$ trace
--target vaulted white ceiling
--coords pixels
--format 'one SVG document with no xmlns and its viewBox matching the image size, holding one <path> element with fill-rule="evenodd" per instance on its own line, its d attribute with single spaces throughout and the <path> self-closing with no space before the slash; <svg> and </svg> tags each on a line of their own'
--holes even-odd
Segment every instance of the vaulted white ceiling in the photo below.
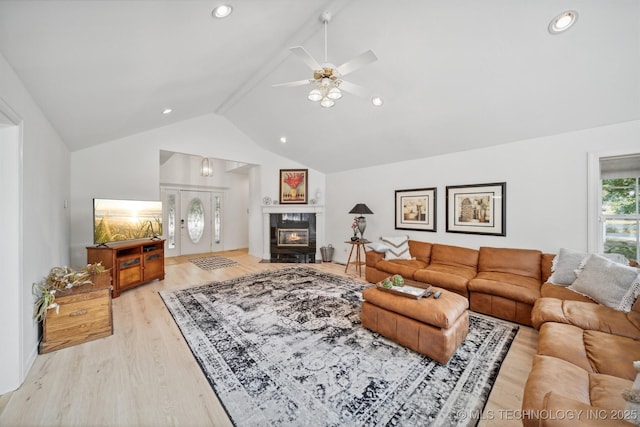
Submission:
<svg viewBox="0 0 640 427">
<path fill-rule="evenodd" d="M 261 146 L 321 171 L 330 172 L 441 154 L 640 119 L 640 2 L 636 0 L 468 0 L 229 0 L 235 11 L 225 20 L 212 19 L 211 10 L 221 1 L 6 1 L 0 1 L 0 50 L 72 151 L 177 121 L 213 112 L 223 115 Z M 371 48 L 380 59 L 344 78 L 384 97 L 384 106 L 376 109 L 367 99 L 346 94 L 332 109 L 323 109 L 305 98 L 311 87 L 273 88 L 272 84 L 311 78 L 311 70 L 287 49 L 301 44 L 320 62 L 324 56 L 324 30 L 318 16 L 326 9 L 333 14 L 328 33 L 328 61 L 338 65 Z M 552 36 L 546 29 L 552 17 L 569 8 L 578 11 L 579 21 L 566 33 Z M 160 114 L 166 106 L 174 109 L 171 115 Z M 286 135 L 286 145 L 278 140 Z"/>
</svg>

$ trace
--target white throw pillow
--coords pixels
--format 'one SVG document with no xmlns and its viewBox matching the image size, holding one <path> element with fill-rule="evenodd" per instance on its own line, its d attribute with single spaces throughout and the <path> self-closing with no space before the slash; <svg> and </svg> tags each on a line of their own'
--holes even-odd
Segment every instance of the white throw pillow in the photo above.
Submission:
<svg viewBox="0 0 640 427">
<path fill-rule="evenodd" d="M 639 274 L 626 293 L 623 297 L 621 302 L 619 306 L 619 310 L 625 312 L 630 312 L 638 297 L 640 297 L 640 274 Z"/>
<path fill-rule="evenodd" d="M 387 252 L 390 248 L 384 244 L 379 242 L 370 242 L 367 246 L 368 246 L 368 248 L 375 252 L 383 253 Z"/>
<path fill-rule="evenodd" d="M 395 260 L 400 259 L 407 260 L 411 259 L 411 255 L 409 249 L 408 240 L 409 240 L 408 236 L 397 236 L 395 237 L 381 237 L 382 242 L 389 248 L 385 253 L 385 260 Z"/>
<path fill-rule="evenodd" d="M 559 285 L 571 285 L 577 278 L 576 272 L 586 260 L 590 254 L 566 248 L 560 248 L 558 254 L 554 257 L 551 270 L 553 274 L 549 277 L 548 282 Z M 628 265 L 628 261 L 622 254 L 598 254 L 601 256 L 623 265 Z"/>
<path fill-rule="evenodd" d="M 599 255 L 593 254 L 587 258 L 582 269 L 579 271 L 577 279 L 567 288 L 589 297 L 601 304 L 617 310 L 622 310 L 623 300 L 637 278 L 640 271 L 632 267 L 621 265 Z"/>
</svg>

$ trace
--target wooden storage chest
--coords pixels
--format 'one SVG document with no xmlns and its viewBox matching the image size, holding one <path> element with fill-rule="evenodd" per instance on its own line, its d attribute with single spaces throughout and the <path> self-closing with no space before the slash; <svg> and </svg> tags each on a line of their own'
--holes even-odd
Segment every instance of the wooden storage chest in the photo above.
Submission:
<svg viewBox="0 0 640 427">
<path fill-rule="evenodd" d="M 43 323 L 43 336 L 39 348 L 39 353 L 46 353 L 89 341 L 108 336 L 113 334 L 113 328 L 111 298 L 111 275 L 109 270 L 99 275 L 101 280 L 95 280 L 93 285 L 89 284 L 68 289 L 57 290 L 55 302 L 59 307 L 47 310 Z"/>
</svg>

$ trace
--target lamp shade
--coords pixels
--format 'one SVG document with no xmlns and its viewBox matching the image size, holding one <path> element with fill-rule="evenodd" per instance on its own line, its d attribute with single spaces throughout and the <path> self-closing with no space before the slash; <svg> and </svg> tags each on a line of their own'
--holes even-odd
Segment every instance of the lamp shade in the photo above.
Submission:
<svg viewBox="0 0 640 427">
<path fill-rule="evenodd" d="M 322 92 L 317 88 L 315 88 L 311 90 L 308 96 L 308 99 L 315 102 L 321 101 L 323 98 Z"/>
<path fill-rule="evenodd" d="M 321 107 L 328 108 L 329 108 L 333 107 L 335 103 L 333 100 L 326 97 L 324 97 L 320 102 Z"/>
<path fill-rule="evenodd" d="M 329 99 L 336 100 L 341 98 L 342 97 L 342 93 L 339 88 L 334 86 L 328 91 L 327 96 Z"/>
<path fill-rule="evenodd" d="M 373 213 L 366 205 L 366 204 L 359 203 L 354 206 L 349 212 L 351 214 L 373 214 Z"/>
</svg>

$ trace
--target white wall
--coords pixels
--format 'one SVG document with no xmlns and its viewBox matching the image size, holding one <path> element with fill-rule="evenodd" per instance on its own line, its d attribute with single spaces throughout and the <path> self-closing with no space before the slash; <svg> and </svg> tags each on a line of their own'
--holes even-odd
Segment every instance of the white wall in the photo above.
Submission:
<svg viewBox="0 0 640 427">
<path fill-rule="evenodd" d="M 562 246 L 587 251 L 587 152 L 618 149 L 635 149 L 640 152 L 640 121 L 626 123 L 530 140 L 494 147 L 332 174 L 327 176 L 327 241 L 336 247 L 334 261 L 346 262 L 348 256 L 344 242 L 351 235 L 350 226 L 354 217 L 347 212 L 357 203 L 366 203 L 375 214 L 368 216 L 365 236 L 371 240 L 384 236 L 407 234 L 413 239 L 476 248 L 485 246 L 531 248 L 554 253 Z M 506 237 L 446 233 L 445 186 L 488 183 L 507 182 Z M 394 225 L 394 190 L 437 187 L 437 232 L 395 230 Z"/>
<path fill-rule="evenodd" d="M 71 255 L 73 266 L 86 263 L 86 246 L 92 245 L 92 198 L 97 197 L 104 198 L 154 200 L 159 200 L 159 151 L 164 150 L 261 165 L 249 174 L 249 254 L 261 256 L 262 241 L 261 202 L 264 195 L 277 199 L 278 189 L 279 169 L 305 167 L 297 163 L 266 151 L 252 141 L 225 118 L 213 113 L 102 144 L 71 153 Z M 325 194 L 325 175 L 314 170 L 309 170 L 310 192 L 317 188 Z"/>
<path fill-rule="evenodd" d="M 19 381 L 23 381 L 37 354 L 38 326 L 32 321 L 33 307 L 32 283 L 41 280 L 54 265 L 69 265 L 69 213 L 65 206 L 65 200 L 69 200 L 70 158 L 68 150 L 3 56 L 0 54 L 0 101 L 12 109 L 22 121 L 21 169 L 22 173 L 22 223 L 12 224 L 17 228 L 22 240 L 22 253 L 18 254 L 22 258 L 21 283 L 0 281 L 1 295 L 13 295 L 14 300 L 2 302 L 18 308 L 19 317 L 6 322 L 0 320 L 0 341 L 8 345 L 14 341 L 9 337 L 15 337 L 17 330 L 20 343 L 17 349 L 12 347 L 0 352 L 0 369 L 18 373 Z M 16 388 L 19 384 L 5 382 L 6 375 L 1 375 L 0 394 Z M 5 291 L 4 287 L 17 288 L 19 292 Z"/>
</svg>

